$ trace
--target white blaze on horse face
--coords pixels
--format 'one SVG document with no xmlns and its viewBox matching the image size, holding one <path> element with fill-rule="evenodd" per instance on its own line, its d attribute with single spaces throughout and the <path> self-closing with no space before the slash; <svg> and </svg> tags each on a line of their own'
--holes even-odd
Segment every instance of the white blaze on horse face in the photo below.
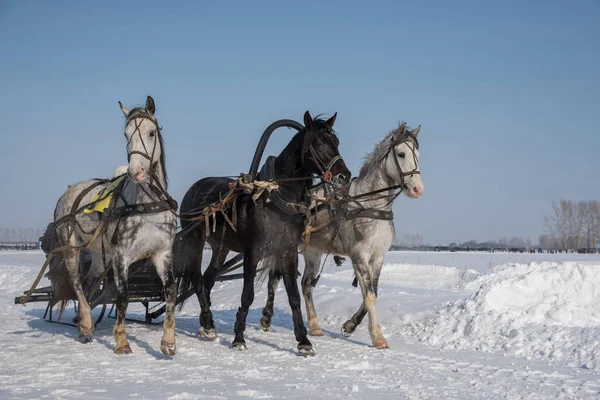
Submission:
<svg viewBox="0 0 600 400">
<path fill-rule="evenodd" d="M 159 160 L 161 148 L 156 141 L 158 138 L 158 133 L 155 124 L 146 119 L 136 118 L 130 122 L 127 126 L 125 133 L 128 142 L 127 149 L 127 153 L 129 156 L 128 173 L 131 179 L 138 183 L 143 182 L 147 179 L 148 172 L 151 168 L 151 165 Z M 144 157 L 142 154 L 148 155 L 148 158 Z"/>
<path fill-rule="evenodd" d="M 395 153 L 394 156 L 398 162 L 403 173 L 407 174 L 413 171 L 418 172 L 419 170 L 418 162 L 419 158 L 419 152 L 416 148 L 415 144 L 409 141 L 398 144 L 394 149 Z M 417 199 L 424 193 L 424 186 L 420 174 L 404 175 L 404 181 L 406 185 L 404 192 L 406 196 Z M 395 183 L 400 183 L 401 181 L 400 172 L 393 158 L 388 156 L 387 165 L 388 175 L 394 178 Z"/>
</svg>

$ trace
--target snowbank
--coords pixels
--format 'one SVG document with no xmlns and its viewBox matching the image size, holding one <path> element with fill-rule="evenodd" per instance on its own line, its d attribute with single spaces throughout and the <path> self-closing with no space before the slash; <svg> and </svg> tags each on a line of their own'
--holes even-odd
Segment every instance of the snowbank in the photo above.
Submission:
<svg viewBox="0 0 600 400">
<path fill-rule="evenodd" d="M 423 322 L 412 326 L 418 338 L 429 345 L 450 349 L 474 349 L 486 351 L 503 350 L 507 353 L 528 358 L 547 359 L 587 368 L 600 368 L 600 265 L 584 265 L 576 263 L 546 263 L 510 264 L 497 267 L 492 272 L 465 284 L 465 288 L 473 291 L 466 299 L 447 303 L 440 309 L 428 315 Z"/>
</svg>

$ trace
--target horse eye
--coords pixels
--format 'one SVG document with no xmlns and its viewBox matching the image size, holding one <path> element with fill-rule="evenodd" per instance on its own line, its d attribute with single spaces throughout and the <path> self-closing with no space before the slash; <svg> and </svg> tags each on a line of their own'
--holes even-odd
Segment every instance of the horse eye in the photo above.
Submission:
<svg viewBox="0 0 600 400">
<path fill-rule="evenodd" d="M 155 131 L 150 131 L 149 133 L 149 137 L 154 137 L 155 135 Z"/>
<path fill-rule="evenodd" d="M 405 154 L 404 152 L 400 152 L 399 154 L 398 152 L 398 156 L 401 158 L 405 158 Z"/>
</svg>

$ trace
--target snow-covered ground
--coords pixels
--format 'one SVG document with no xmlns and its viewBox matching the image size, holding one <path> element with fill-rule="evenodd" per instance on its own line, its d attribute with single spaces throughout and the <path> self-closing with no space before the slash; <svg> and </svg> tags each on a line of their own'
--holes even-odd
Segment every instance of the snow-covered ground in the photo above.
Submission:
<svg viewBox="0 0 600 400">
<path fill-rule="evenodd" d="M 259 289 L 248 319 L 247 339 L 249 350 L 242 353 L 231 349 L 232 330 L 241 291 L 241 281 L 216 283 L 212 304 L 220 338 L 213 343 L 198 339 L 198 303 L 192 299 L 176 317 L 178 354 L 171 360 L 160 353 L 161 326 L 127 323 L 127 333 L 134 354 L 123 356 L 113 354 L 112 319 L 104 319 L 96 331 L 93 344 L 83 345 L 76 341 L 76 328 L 41 321 L 45 304 L 14 305 L 14 297 L 29 287 L 44 259 L 42 252 L 0 252 L 0 338 L 0 399 L 43 398 L 71 399 L 142 398 L 154 399 L 263 398 L 516 399 L 600 399 L 600 255 L 567 255 L 389 252 L 382 275 L 377 307 L 379 322 L 391 348 L 387 350 L 372 349 L 365 322 L 349 340 L 338 334 L 342 323 L 356 311 L 361 301 L 360 291 L 350 286 L 353 276 L 349 262 L 337 268 L 330 261 L 313 294 L 325 337 L 312 338 L 317 354 L 309 359 L 297 356 L 290 313 L 283 287 L 277 292 L 276 311 L 271 332 L 263 332 L 257 327 L 266 295 L 264 286 Z M 142 316 L 139 304 L 130 306 L 130 316 Z M 62 318 L 72 319 L 72 307 Z"/>
</svg>

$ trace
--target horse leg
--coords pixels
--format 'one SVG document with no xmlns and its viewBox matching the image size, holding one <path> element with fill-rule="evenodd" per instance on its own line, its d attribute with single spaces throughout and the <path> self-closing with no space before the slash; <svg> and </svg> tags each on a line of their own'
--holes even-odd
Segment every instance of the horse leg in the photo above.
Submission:
<svg viewBox="0 0 600 400">
<path fill-rule="evenodd" d="M 302 289 L 305 302 L 308 323 L 310 334 L 313 336 L 323 336 L 315 309 L 312 295 L 313 287 L 313 282 L 316 276 L 320 263 L 322 253 L 309 247 L 304 253 L 305 267 L 302 282 Z"/>
<path fill-rule="evenodd" d="M 175 327 L 174 311 L 177 295 L 177 285 L 174 277 L 172 255 L 172 251 L 170 247 L 168 250 L 155 254 L 152 260 L 158 274 L 162 281 L 165 293 L 166 309 L 163 325 L 163 335 L 161 341 L 161 349 L 162 353 L 171 357 L 176 354 Z"/>
<path fill-rule="evenodd" d="M 126 313 L 128 305 L 128 276 L 129 260 L 124 259 L 123 255 L 116 255 L 114 263 L 114 280 L 116 285 L 117 293 L 116 298 L 117 318 L 113 333 L 116 343 L 115 354 L 130 354 L 132 351 L 126 337 L 125 322 Z"/>
<path fill-rule="evenodd" d="M 212 251 L 211 261 L 203 276 L 203 291 L 204 299 L 201 303 L 201 315 L 200 319 L 201 327 L 198 334 L 211 341 L 217 339 L 217 334 L 212 313 L 210 310 L 211 302 L 211 292 L 216 280 L 217 275 L 229 252 L 229 250 L 223 249 L 219 249 L 211 245 Z"/>
<path fill-rule="evenodd" d="M 244 278 L 243 289 L 241 299 L 241 304 L 236 315 L 236 321 L 234 325 L 234 329 L 235 337 L 232 345 L 234 349 L 243 350 L 247 349 L 243 333 L 244 333 L 246 326 L 246 320 L 249 308 L 253 302 L 254 298 L 254 284 L 258 262 L 260 260 L 259 256 L 255 255 L 253 249 L 244 249 L 244 261 L 243 272 Z"/>
<path fill-rule="evenodd" d="M 298 256 L 295 248 L 292 252 L 285 257 L 285 261 L 283 273 L 283 279 L 292 313 L 295 337 L 298 342 L 298 350 L 301 355 L 313 356 L 315 353 L 312 345 L 307 336 L 307 331 L 303 321 L 301 309 L 301 300 L 297 282 Z"/>
<path fill-rule="evenodd" d="M 281 274 L 274 268 L 269 271 L 268 292 L 267 301 L 265 306 L 263 309 L 263 315 L 260 321 L 260 328 L 265 332 L 269 331 L 274 313 L 274 305 L 275 293 L 278 285 L 281 278 Z"/>
<path fill-rule="evenodd" d="M 77 326 L 79 333 L 79 341 L 82 343 L 87 343 L 92 342 L 92 338 L 94 326 L 91 316 L 91 309 L 84 294 L 84 292 L 80 277 L 79 268 L 79 250 L 73 249 L 65 252 L 63 257 L 65 265 L 67 269 L 71 286 L 75 293 L 79 304 Z"/>
<path fill-rule="evenodd" d="M 361 260 L 358 262 L 353 261 L 356 276 L 360 285 L 363 296 L 363 302 L 360 308 L 351 319 L 345 322 L 342 327 L 342 335 L 348 337 L 355 331 L 356 327 L 360 324 L 367 313 L 369 314 L 369 331 L 372 341 L 374 347 L 382 349 L 389 347 L 386 340 L 381 332 L 380 326 L 377 323 L 375 306 L 376 302 L 378 281 L 383 263 L 383 257 L 372 257 L 370 265 L 373 269 L 369 268 L 369 264 Z"/>
</svg>

